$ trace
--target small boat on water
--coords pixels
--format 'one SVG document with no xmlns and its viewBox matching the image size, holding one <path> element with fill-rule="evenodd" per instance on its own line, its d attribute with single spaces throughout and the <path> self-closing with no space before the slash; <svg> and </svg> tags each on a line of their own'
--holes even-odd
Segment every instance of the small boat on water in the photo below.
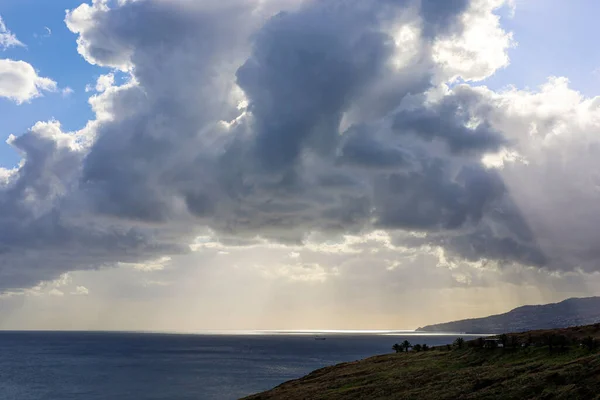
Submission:
<svg viewBox="0 0 600 400">
<path fill-rule="evenodd" d="M 326 339 L 325 337 L 317 336 L 313 339 L 318 340 L 326 340 Z"/>
</svg>

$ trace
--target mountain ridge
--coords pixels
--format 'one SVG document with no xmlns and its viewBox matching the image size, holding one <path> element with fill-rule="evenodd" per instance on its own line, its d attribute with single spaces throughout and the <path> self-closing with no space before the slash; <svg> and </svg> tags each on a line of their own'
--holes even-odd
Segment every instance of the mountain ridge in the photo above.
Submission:
<svg viewBox="0 0 600 400">
<path fill-rule="evenodd" d="M 571 326 L 590 325 L 600 321 L 600 296 L 580 298 L 570 298 L 559 302 L 540 305 L 526 305 L 515 308 L 505 313 L 483 317 L 466 319 L 429 325 L 417 328 L 416 332 L 459 332 L 479 334 L 489 333 L 493 334 L 528 331 L 532 330 L 565 328 Z"/>
</svg>

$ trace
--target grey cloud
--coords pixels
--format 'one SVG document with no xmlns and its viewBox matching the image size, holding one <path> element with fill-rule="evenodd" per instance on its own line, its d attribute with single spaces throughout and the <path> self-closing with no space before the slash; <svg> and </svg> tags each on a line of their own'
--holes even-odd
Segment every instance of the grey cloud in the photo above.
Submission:
<svg viewBox="0 0 600 400">
<path fill-rule="evenodd" d="M 341 2 L 336 0 L 328 2 L 316 1 L 293 13 L 282 13 L 273 17 L 255 37 L 252 55 L 237 72 L 238 83 L 248 97 L 255 124 L 257 156 L 266 169 L 279 169 L 295 161 L 304 148 L 326 152 L 335 146 L 342 113 L 350 109 L 353 103 L 370 110 L 371 116 L 381 117 L 383 109 L 388 111 L 412 90 L 423 91 L 430 85 L 426 65 L 411 66 L 401 73 L 390 72 L 390 59 L 394 51 L 393 39 L 381 28 L 412 2 L 406 1 L 361 1 Z M 453 19 L 463 11 L 468 3 L 466 0 L 446 2 L 424 0 L 421 4 L 421 13 L 426 25 L 440 27 L 453 24 Z M 370 88 L 384 81 L 389 87 L 378 87 L 377 93 L 369 93 Z M 368 102 L 378 104 L 378 114 Z M 419 57 L 430 62 L 426 53 Z M 360 101 L 367 96 L 368 101 Z"/>
<path fill-rule="evenodd" d="M 499 237 L 488 227 L 484 226 L 475 232 L 461 236 L 454 237 L 440 241 L 440 245 L 450 249 L 458 257 L 472 261 L 477 261 L 484 257 L 488 259 L 511 263 L 513 262 L 540 267 L 548 265 L 549 259 L 543 252 L 534 240 L 526 241 L 520 241 L 514 237 Z"/>
<path fill-rule="evenodd" d="M 431 36 L 439 34 L 447 34 L 462 28 L 459 19 L 460 15 L 466 10 L 470 4 L 469 0 L 421 0 L 420 11 L 425 21 L 425 34 Z"/>
<path fill-rule="evenodd" d="M 212 151 L 199 135 L 206 125 L 221 120 L 233 119 L 236 104 L 230 99 L 234 66 L 227 67 L 228 63 L 234 64 L 242 40 L 245 15 L 251 11 L 249 2 L 238 2 L 213 10 L 206 4 L 208 11 L 199 6 L 181 4 L 179 8 L 167 2 L 155 1 L 131 2 L 107 12 L 100 12 L 99 24 L 81 36 L 88 42 L 87 52 L 96 60 L 111 66 L 111 58 L 103 59 L 101 54 L 94 53 L 94 43 L 118 42 L 117 50 L 126 47 L 129 60 L 135 67 L 135 76 L 140 86 L 127 89 L 109 98 L 111 104 L 120 99 L 120 104 L 110 106 L 121 116 L 126 110 L 137 109 L 134 114 L 116 123 L 103 124 L 98 130 L 98 138 L 84 161 L 82 181 L 91 200 L 102 213 L 145 221 L 164 222 L 173 216 L 179 185 L 205 186 L 215 171 L 199 171 L 216 167 L 203 159 L 213 159 Z M 208 206 L 206 194 L 190 193 L 186 202 L 195 213 Z M 206 203 L 194 206 L 194 201 Z M 232 26 L 238 27 L 239 31 L 231 30 Z"/>
<path fill-rule="evenodd" d="M 108 35 L 113 47 L 129 57 L 145 97 L 144 107 L 135 115 L 117 124 L 108 123 L 99 128 L 98 139 L 85 159 L 82 180 L 91 200 L 102 213 L 137 220 L 161 222 L 172 218 L 181 195 L 188 210 L 207 223 L 227 230 L 298 226 L 300 230 L 319 227 L 314 215 L 344 213 L 337 200 L 348 204 L 365 201 L 365 193 L 346 197 L 323 190 L 315 193 L 304 165 L 296 165 L 290 170 L 284 169 L 307 149 L 324 156 L 330 154 L 338 141 L 338 130 L 342 115 L 367 87 L 390 75 L 386 68 L 392 51 L 389 36 L 378 29 L 386 10 L 400 8 L 400 4 L 376 3 L 309 3 L 298 11 L 276 15 L 255 35 L 252 55 L 237 72 L 238 82 L 250 100 L 251 118 L 241 121 L 244 125 L 233 130 L 233 138 L 219 139 L 222 153 L 206 152 L 202 147 L 216 145 L 199 136 L 201 130 L 215 131 L 209 125 L 231 105 L 225 101 L 212 108 L 217 93 L 225 92 L 213 68 L 232 54 L 218 50 L 232 43 L 222 39 L 221 23 L 189 24 L 192 13 L 170 10 L 166 3 L 136 2 L 108 12 L 99 12 L 99 24 L 80 35 L 90 57 L 99 62 L 111 65 L 111 57 L 102 60 L 103 53 L 94 53 L 94 44 Z M 138 40 L 135 20 L 144 25 L 161 15 L 178 29 L 169 32 L 158 55 L 152 33 Z M 285 207 L 272 199 L 279 197 L 283 201 L 304 196 L 303 208 L 290 212 L 281 212 Z M 189 87 L 205 88 L 189 96 Z M 207 43 L 194 41 L 187 38 L 201 37 Z M 217 20 L 200 14 L 196 19 Z M 326 207 L 320 205 L 324 200 L 335 205 Z M 188 109 L 195 104 L 202 104 L 200 109 Z M 237 13 L 228 22 L 237 23 Z"/>
<path fill-rule="evenodd" d="M 468 222 L 477 224 L 482 216 L 493 203 L 503 197 L 505 190 L 501 180 L 495 173 L 478 166 L 462 167 L 455 180 L 450 165 L 441 160 L 427 160 L 422 165 L 422 170 L 405 173 L 396 173 L 383 176 L 375 182 L 375 202 L 377 221 L 376 225 L 385 228 L 398 228 L 420 230 L 458 229 Z"/>
<path fill-rule="evenodd" d="M 415 134 L 426 140 L 432 140 L 437 139 L 445 142 L 453 153 L 462 154 L 467 154 L 471 153 L 480 154 L 486 151 L 495 152 L 510 144 L 501 133 L 493 129 L 486 120 L 481 121 L 473 128 L 468 127 L 469 120 L 479 115 L 470 112 L 469 106 L 478 103 L 476 94 L 471 92 L 467 93 L 459 91 L 455 94 L 447 96 L 441 101 L 435 105 L 399 111 L 395 116 L 393 127 L 398 134 Z"/>
<path fill-rule="evenodd" d="M 177 242 L 171 241 L 166 231 L 157 236 L 145 229 L 116 221 L 99 221 L 86 217 L 75 198 L 68 198 L 75 191 L 82 153 L 77 147 L 77 139 L 60 132 L 58 126 L 50 124 L 36 126 L 29 132 L 11 141 L 12 145 L 22 153 L 25 162 L 8 184 L 0 189 L 0 285 L 0 289 L 30 287 L 44 280 L 50 280 L 74 269 L 97 268 L 127 260 L 134 261 L 149 256 L 172 252 L 181 253 L 187 250 Z"/>
<path fill-rule="evenodd" d="M 71 147 L 57 145 L 71 133 L 45 139 L 30 131 L 13 143 L 26 154 L 24 165 L 0 192 L 0 250 L 0 289 L 32 285 L 70 270 L 99 268 L 122 261 L 134 262 L 187 251 L 186 245 L 205 227 L 243 242 L 259 237 L 286 243 L 301 244 L 309 232 L 365 232 L 381 226 L 391 230 L 415 229 L 434 234 L 428 242 L 460 249 L 473 231 L 489 243 L 496 232 L 479 231 L 497 207 L 516 217 L 499 176 L 483 167 L 478 158 L 509 143 L 484 120 L 476 129 L 464 127 L 483 100 L 465 91 L 434 103 L 394 112 L 408 94 L 419 95 L 431 87 L 431 35 L 461 31 L 454 23 L 465 7 L 464 2 L 444 3 L 436 9 L 431 2 L 357 1 L 308 1 L 295 10 L 280 13 L 264 22 L 254 2 L 212 2 L 145 0 L 77 9 L 66 17 L 69 27 L 79 34 L 80 51 L 90 62 L 109 67 L 129 67 L 134 78 L 132 84 L 106 91 L 91 101 L 96 111 L 108 114 L 90 126 L 89 143 Z M 397 71 L 392 58 L 398 51 L 389 32 L 396 18 L 415 8 L 430 26 L 415 62 Z M 492 251 L 482 243 L 467 250 L 456 250 L 471 258 L 482 256 L 531 260 L 508 245 Z M 243 115 L 237 108 L 242 90 L 249 104 Z M 445 142 L 450 150 L 431 149 L 435 141 Z M 457 238 L 454 245 L 442 240 L 450 235 Z M 508 227 L 506 237 L 520 236 Z M 351 128 L 341 128 L 346 117 Z"/>
<path fill-rule="evenodd" d="M 396 170 L 411 166 L 412 155 L 407 151 L 403 149 L 375 139 L 371 136 L 368 127 L 354 126 L 344 133 L 338 162 L 344 165 L 348 165 L 363 168 L 371 168 Z"/>
<path fill-rule="evenodd" d="M 238 83 L 249 98 L 251 111 L 255 120 L 257 156 L 267 169 L 280 169 L 296 160 L 304 146 L 308 145 L 317 150 L 331 148 L 335 143 L 342 113 L 365 86 L 378 77 L 392 53 L 389 37 L 359 15 L 356 10 L 320 3 L 299 12 L 288 14 L 280 14 L 272 18 L 256 37 L 252 57 L 237 71 Z"/>
</svg>

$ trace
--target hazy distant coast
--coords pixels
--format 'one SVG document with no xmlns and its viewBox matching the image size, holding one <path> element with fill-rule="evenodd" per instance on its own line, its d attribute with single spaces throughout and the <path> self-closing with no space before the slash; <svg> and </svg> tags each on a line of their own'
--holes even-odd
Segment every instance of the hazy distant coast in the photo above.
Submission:
<svg viewBox="0 0 600 400">
<path fill-rule="evenodd" d="M 593 324 L 600 321 L 600 297 L 590 297 L 586 298 L 573 298 L 557 303 L 542 305 L 529 305 L 516 308 L 506 313 L 487 317 L 462 320 L 425 326 L 417 329 L 418 332 L 463 332 L 476 334 L 487 333 L 521 332 L 530 330 L 563 328 L 573 326 Z"/>
</svg>

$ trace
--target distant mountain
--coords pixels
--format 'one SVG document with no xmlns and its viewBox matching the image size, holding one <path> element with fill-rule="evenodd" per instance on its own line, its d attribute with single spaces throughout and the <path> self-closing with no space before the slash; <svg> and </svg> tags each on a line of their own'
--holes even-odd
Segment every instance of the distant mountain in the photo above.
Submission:
<svg viewBox="0 0 600 400">
<path fill-rule="evenodd" d="M 600 322 L 600 297 L 590 297 L 588 298 L 573 298 L 557 303 L 542 305 L 529 305 L 516 308 L 506 313 L 487 317 L 462 320 L 425 326 L 417 329 L 417 331 L 428 332 L 454 332 L 477 333 L 491 333 L 495 334 L 513 332 L 519 332 L 531 330 L 564 328 L 572 326 L 588 325 Z"/>
</svg>

